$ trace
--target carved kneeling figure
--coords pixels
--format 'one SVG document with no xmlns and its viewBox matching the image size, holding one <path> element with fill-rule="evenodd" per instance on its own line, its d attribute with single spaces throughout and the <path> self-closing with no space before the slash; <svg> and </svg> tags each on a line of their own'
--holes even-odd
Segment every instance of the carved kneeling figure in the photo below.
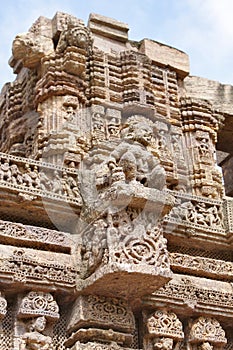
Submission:
<svg viewBox="0 0 233 350">
<path fill-rule="evenodd" d="M 40 316 L 38 317 L 32 321 L 31 325 L 29 328 L 29 332 L 24 333 L 24 334 L 21 339 L 20 348 L 20 350 L 53 350 L 54 348 L 52 344 L 52 339 L 50 336 L 46 336 L 41 333 L 45 330 L 46 324 L 46 319 L 44 316 Z"/>
</svg>

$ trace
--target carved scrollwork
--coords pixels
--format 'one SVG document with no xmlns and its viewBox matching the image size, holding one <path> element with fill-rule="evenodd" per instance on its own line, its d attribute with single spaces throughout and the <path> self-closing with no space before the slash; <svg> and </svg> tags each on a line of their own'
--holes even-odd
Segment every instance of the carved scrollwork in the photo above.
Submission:
<svg viewBox="0 0 233 350">
<path fill-rule="evenodd" d="M 119 244 L 119 248 L 115 252 L 114 256 L 116 261 L 122 263 L 145 264 L 156 266 L 157 268 L 168 269 L 169 271 L 170 265 L 167 250 L 167 241 L 162 235 L 161 227 L 156 227 L 149 231 L 148 231 L 140 237 L 135 237 L 134 232 L 127 237 L 121 242 Z"/>
<path fill-rule="evenodd" d="M 226 338 L 225 333 L 219 322 L 214 318 L 206 317 L 202 316 L 195 320 L 192 324 L 189 336 L 189 342 L 192 343 L 201 343 L 208 342 L 212 344 L 216 344 L 223 345 L 227 343 L 227 339 Z"/>
<path fill-rule="evenodd" d="M 19 317 L 27 317 L 44 316 L 52 320 L 56 320 L 59 319 L 59 309 L 57 304 L 53 297 L 50 293 L 38 292 L 30 291 L 22 300 L 19 309 L 19 314 L 18 312 Z"/>
<path fill-rule="evenodd" d="M 157 310 L 148 318 L 147 323 L 147 329 L 149 334 L 155 336 L 159 336 L 170 337 L 174 339 L 180 340 L 184 338 L 184 336 L 182 324 L 175 313 L 169 311 L 165 311 Z"/>
</svg>

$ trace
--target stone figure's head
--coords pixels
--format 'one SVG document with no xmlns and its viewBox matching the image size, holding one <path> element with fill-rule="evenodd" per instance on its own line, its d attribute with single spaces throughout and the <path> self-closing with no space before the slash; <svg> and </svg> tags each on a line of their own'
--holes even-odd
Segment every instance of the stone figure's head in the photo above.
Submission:
<svg viewBox="0 0 233 350">
<path fill-rule="evenodd" d="M 173 346 L 173 339 L 165 337 L 161 337 L 159 338 L 155 338 L 153 344 L 153 349 L 156 350 L 172 350 Z"/>
<path fill-rule="evenodd" d="M 46 326 L 47 321 L 45 317 L 46 316 L 40 316 L 36 318 L 32 321 L 32 323 L 30 329 L 30 331 L 35 331 L 40 332 L 44 331 L 44 330 Z"/>
<path fill-rule="evenodd" d="M 86 49 L 89 43 L 89 39 L 87 34 L 85 30 L 79 27 L 73 27 L 68 31 L 67 38 L 68 43 L 70 46 L 74 46 L 82 48 L 82 49 Z"/>
<path fill-rule="evenodd" d="M 201 350 L 213 350 L 213 346 L 208 342 L 205 342 L 201 344 L 199 348 Z"/>
<path fill-rule="evenodd" d="M 153 128 L 151 122 L 150 124 L 150 120 L 146 120 L 146 118 L 139 116 L 134 116 L 129 118 L 128 129 L 125 137 L 130 140 L 136 141 L 146 146 L 151 142 L 153 135 Z"/>
</svg>

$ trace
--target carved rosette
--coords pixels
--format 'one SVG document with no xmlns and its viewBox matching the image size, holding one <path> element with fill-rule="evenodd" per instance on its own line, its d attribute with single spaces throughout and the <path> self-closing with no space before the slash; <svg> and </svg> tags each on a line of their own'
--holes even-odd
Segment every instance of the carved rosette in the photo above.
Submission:
<svg viewBox="0 0 233 350">
<path fill-rule="evenodd" d="M 189 342 L 192 343 L 198 343 L 209 342 L 213 344 L 220 345 L 224 345 L 228 342 L 227 341 L 224 330 L 223 329 L 220 324 L 216 319 L 202 316 L 195 320 L 192 325 L 189 336 Z"/>
<path fill-rule="evenodd" d="M 53 297 L 50 293 L 38 292 L 31 291 L 23 298 L 20 304 L 18 315 L 19 317 L 23 318 L 27 318 L 39 316 L 44 316 L 49 319 L 54 321 L 55 320 L 59 319 L 59 308 L 56 301 L 55 301 Z"/>
<path fill-rule="evenodd" d="M 0 293 L 0 319 L 1 319 L 6 315 L 7 311 L 7 302 L 5 298 L 1 292 Z"/>
<path fill-rule="evenodd" d="M 182 340 L 184 337 L 183 329 L 181 321 L 180 321 L 175 313 L 169 311 L 165 311 L 157 310 L 148 318 L 147 323 L 147 330 L 150 337 L 168 337 L 177 340 Z"/>
</svg>

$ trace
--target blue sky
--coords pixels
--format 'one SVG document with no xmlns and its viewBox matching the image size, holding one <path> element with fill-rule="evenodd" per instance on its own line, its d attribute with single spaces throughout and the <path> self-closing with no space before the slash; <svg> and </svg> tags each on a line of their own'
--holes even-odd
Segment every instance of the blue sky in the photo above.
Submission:
<svg viewBox="0 0 233 350">
<path fill-rule="evenodd" d="M 15 77 L 8 65 L 8 60 L 11 55 L 11 47 L 14 37 L 19 33 L 26 32 L 32 24 L 40 15 L 52 18 L 58 10 L 72 14 L 82 19 L 87 23 L 88 17 L 91 12 L 108 16 L 127 23 L 130 28 L 129 37 L 133 40 L 140 40 L 144 38 L 150 38 L 178 48 L 186 52 L 190 58 L 191 74 L 204 77 L 224 83 L 233 85 L 233 72 L 232 68 L 233 50 L 233 27 L 232 22 L 233 0 L 37 0 L 6 0 L 0 11 L 0 89 L 6 81 L 13 81 Z"/>
</svg>

